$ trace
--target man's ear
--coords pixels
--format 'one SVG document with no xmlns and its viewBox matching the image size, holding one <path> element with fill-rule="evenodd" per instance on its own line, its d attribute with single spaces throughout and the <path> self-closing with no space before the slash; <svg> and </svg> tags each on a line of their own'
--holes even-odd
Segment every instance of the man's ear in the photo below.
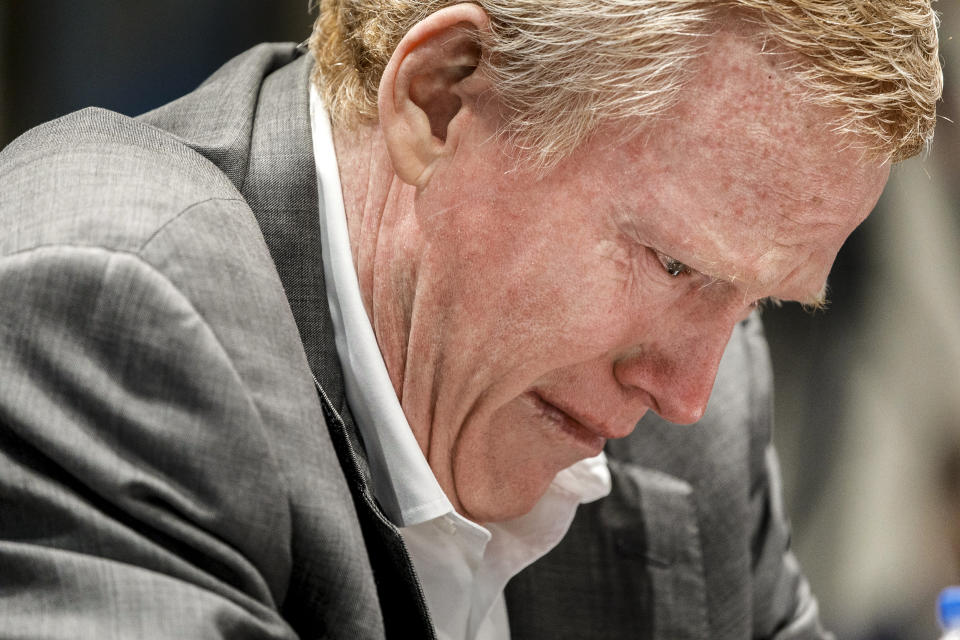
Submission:
<svg viewBox="0 0 960 640">
<path fill-rule="evenodd" d="M 404 182 L 422 188 L 429 180 L 436 162 L 456 148 L 476 99 L 486 87 L 486 82 L 476 73 L 481 53 L 476 32 L 488 29 L 489 20 L 483 8 L 471 3 L 462 3 L 441 9 L 415 25 L 400 41 L 384 71 L 379 87 L 378 104 L 380 124 L 395 172 Z"/>
</svg>

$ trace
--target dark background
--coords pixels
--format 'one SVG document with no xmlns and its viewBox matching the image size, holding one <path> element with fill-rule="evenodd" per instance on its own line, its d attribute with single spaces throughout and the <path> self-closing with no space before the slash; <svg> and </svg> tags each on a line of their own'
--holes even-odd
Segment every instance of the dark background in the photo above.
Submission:
<svg viewBox="0 0 960 640">
<path fill-rule="evenodd" d="M 306 0 L 163 0 L 148 2 L 137 0 L 0 0 L 0 137 L 0 147 L 33 125 L 83 107 L 96 105 L 134 116 L 171 100 L 191 90 L 229 58 L 262 41 L 302 41 L 309 36 L 312 20 Z"/>
<path fill-rule="evenodd" d="M 882 300 L 899 286 L 913 292 L 917 286 L 897 280 L 897 274 L 912 269 L 909 255 L 904 269 L 891 269 L 891 254 L 913 252 L 917 269 L 960 271 L 960 188 L 960 137 L 951 122 L 943 121 L 930 154 L 899 167 L 876 212 L 854 233 L 838 258 L 831 280 L 830 312 L 809 315 L 793 305 L 764 312 L 777 374 L 777 437 L 784 463 L 786 497 L 793 517 L 798 553 L 820 595 L 825 621 L 851 638 L 892 638 L 933 637 L 932 594 L 944 582 L 960 582 L 948 532 L 934 539 L 933 555 L 911 556 L 911 539 L 883 535 L 904 520 L 918 517 L 906 506 L 878 506 L 858 516 L 857 503 L 869 500 L 870 487 L 882 486 L 863 475 L 890 462 L 862 443 L 880 444 L 883 432 L 874 430 L 861 406 L 872 397 L 861 387 L 872 370 L 903 371 L 903 376 L 921 376 L 921 384 L 960 394 L 960 373 L 951 356 L 937 366 L 901 354 L 923 351 L 926 337 L 935 345 L 957 339 L 960 314 L 926 329 L 929 312 L 885 326 L 884 341 L 917 340 L 896 351 L 876 344 L 873 332 L 887 305 L 918 305 L 914 300 Z M 262 41 L 302 41 L 309 36 L 312 19 L 307 0 L 167 0 L 143 3 L 134 0 L 0 0 L 0 148 L 31 126 L 92 104 L 134 116 L 186 93 L 232 56 Z M 901 425 L 922 434 L 907 442 L 924 441 L 908 460 L 920 459 L 920 470 L 930 476 L 909 500 L 932 502 L 935 514 L 946 513 L 957 503 L 956 492 L 936 493 L 951 478 L 949 470 L 960 466 L 960 407 L 943 410 L 945 421 L 935 426 Z M 921 236 L 916 245 L 904 245 L 893 221 L 916 214 L 913 201 L 930 193 L 935 186 L 937 202 L 917 205 L 936 208 L 940 242 L 948 249 L 934 262 L 925 252 L 930 236 Z M 955 0 L 938 3 L 945 14 L 941 33 L 949 86 L 940 113 L 956 121 L 958 95 L 949 82 L 959 52 L 952 36 L 960 20 Z M 938 309 L 952 308 L 958 290 L 949 288 L 933 293 Z M 910 402 L 932 402 L 903 392 L 898 415 L 919 415 Z M 903 569 L 930 575 L 907 584 L 895 578 Z M 884 379 L 893 395 L 908 383 Z M 875 588 L 862 585 L 872 577 L 890 582 Z M 920 327 L 925 336 L 913 337 L 904 327 Z M 869 358 L 874 351 L 891 354 L 878 362 Z M 857 546 L 877 549 L 860 557 Z M 878 468 L 877 473 L 897 473 L 896 469 Z M 851 476 L 851 468 L 868 470 Z"/>
</svg>

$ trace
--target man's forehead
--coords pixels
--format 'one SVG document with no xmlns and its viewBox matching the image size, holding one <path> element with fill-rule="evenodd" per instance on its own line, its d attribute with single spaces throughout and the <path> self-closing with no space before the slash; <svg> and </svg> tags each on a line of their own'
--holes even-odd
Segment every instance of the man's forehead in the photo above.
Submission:
<svg viewBox="0 0 960 640">
<path fill-rule="evenodd" d="M 823 302 L 830 265 L 843 241 L 871 210 L 886 180 L 889 166 L 869 161 L 828 129 L 834 115 L 829 110 L 804 103 L 783 71 L 759 50 L 755 41 L 729 34 L 715 37 L 714 56 L 693 78 L 679 107 L 671 115 L 623 145 L 623 154 L 613 156 L 614 196 L 624 212 L 629 212 L 664 253 L 693 267 L 717 283 L 725 283 L 756 297 L 776 296 L 813 305 Z"/>
<path fill-rule="evenodd" d="M 646 240 L 651 246 L 697 270 L 713 286 L 735 287 L 744 297 L 753 300 L 773 296 L 814 306 L 822 305 L 830 266 L 843 241 L 868 214 L 880 192 L 886 173 L 885 168 L 862 174 L 870 189 L 840 184 L 830 189 L 806 188 L 803 180 L 770 184 L 756 180 L 756 171 L 744 177 L 721 171 L 708 170 L 686 174 L 655 167 L 636 176 L 637 189 L 619 188 L 619 212 L 636 230 L 636 237 Z M 735 184 L 741 180 L 754 180 L 753 184 Z"/>
</svg>

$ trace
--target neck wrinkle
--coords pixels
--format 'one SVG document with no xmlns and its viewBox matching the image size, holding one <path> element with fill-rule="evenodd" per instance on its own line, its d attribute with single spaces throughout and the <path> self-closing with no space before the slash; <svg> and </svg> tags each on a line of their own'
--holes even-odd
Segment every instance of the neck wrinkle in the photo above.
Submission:
<svg viewBox="0 0 960 640">
<path fill-rule="evenodd" d="M 419 262 L 423 244 L 414 209 L 415 189 L 400 180 L 394 172 L 379 127 L 366 126 L 356 129 L 335 131 L 334 140 L 339 164 L 350 243 L 362 299 L 393 386 L 421 449 L 427 456 L 426 439 L 420 434 L 430 431 L 406 405 L 411 394 L 407 393 L 412 314 Z"/>
<path fill-rule="evenodd" d="M 418 236 L 411 208 L 407 204 L 409 187 L 395 179 L 389 187 L 383 210 L 366 225 L 373 248 L 371 258 L 371 301 L 370 317 L 396 393 L 402 406 L 410 341 L 412 302 L 416 288 L 419 257 L 414 239 Z"/>
</svg>

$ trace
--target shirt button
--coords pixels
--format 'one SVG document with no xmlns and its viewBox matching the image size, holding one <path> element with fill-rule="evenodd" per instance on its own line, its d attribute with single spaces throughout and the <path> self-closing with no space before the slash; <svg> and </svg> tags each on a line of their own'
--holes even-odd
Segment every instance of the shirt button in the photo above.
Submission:
<svg viewBox="0 0 960 640">
<path fill-rule="evenodd" d="M 441 520 L 444 529 L 447 534 L 453 536 L 457 534 L 458 529 L 455 520 L 450 516 L 444 516 Z"/>
</svg>

